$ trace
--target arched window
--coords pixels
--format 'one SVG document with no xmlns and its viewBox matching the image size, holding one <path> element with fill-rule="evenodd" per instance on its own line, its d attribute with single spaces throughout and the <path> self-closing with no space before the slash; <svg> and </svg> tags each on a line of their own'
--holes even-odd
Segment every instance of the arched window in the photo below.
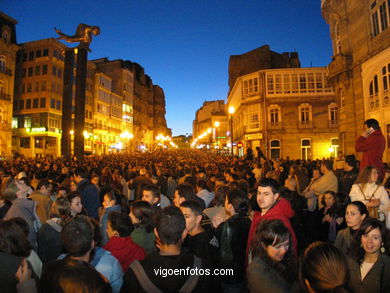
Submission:
<svg viewBox="0 0 390 293">
<path fill-rule="evenodd" d="M 4 55 L 0 55 L 0 72 L 5 73 L 6 71 L 7 59 Z"/>
<path fill-rule="evenodd" d="M 299 105 L 298 110 L 299 120 L 300 124 L 305 125 L 311 124 L 312 118 L 312 107 L 310 104 L 306 103 Z"/>
<path fill-rule="evenodd" d="M 306 160 L 311 159 L 311 139 L 309 138 L 303 138 L 305 139 L 301 139 L 301 159 Z"/>
<path fill-rule="evenodd" d="M 280 140 L 274 139 L 276 140 L 270 140 L 270 151 L 271 159 L 278 159 L 280 158 L 281 150 L 281 144 Z"/>
<path fill-rule="evenodd" d="M 336 55 L 341 53 L 341 43 L 340 30 L 340 26 L 339 22 L 336 22 L 335 25 L 334 30 L 335 28 L 335 51 Z"/>
<path fill-rule="evenodd" d="M 378 77 L 376 74 L 371 81 L 369 85 L 369 110 L 374 110 L 378 108 L 379 108 L 379 102 L 378 91 L 379 93 L 378 84 Z"/>
<path fill-rule="evenodd" d="M 268 107 L 268 121 L 272 127 L 273 126 L 279 125 L 282 120 L 281 113 L 281 108 L 280 106 L 276 104 L 273 104 Z"/>
<path fill-rule="evenodd" d="M 336 125 L 338 121 L 338 108 L 336 103 L 332 103 L 328 105 L 328 116 L 329 124 L 332 125 Z"/>
<path fill-rule="evenodd" d="M 383 89 L 382 100 L 383 106 L 385 106 L 390 105 L 390 100 L 389 102 L 390 95 L 390 91 L 389 86 L 390 88 L 390 63 L 382 67 L 382 81 Z"/>
</svg>

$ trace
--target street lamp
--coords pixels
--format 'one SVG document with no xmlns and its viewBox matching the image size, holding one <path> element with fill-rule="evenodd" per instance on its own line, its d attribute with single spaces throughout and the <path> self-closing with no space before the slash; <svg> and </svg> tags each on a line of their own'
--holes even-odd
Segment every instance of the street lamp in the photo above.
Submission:
<svg viewBox="0 0 390 293">
<path fill-rule="evenodd" d="M 235 111 L 235 110 L 234 106 L 230 106 L 228 110 L 230 115 L 230 133 L 231 149 L 231 153 L 232 159 L 234 155 L 233 152 L 233 115 Z"/>
<path fill-rule="evenodd" d="M 216 141 L 217 149 L 219 149 L 218 136 L 218 127 L 220 126 L 220 122 L 219 121 L 215 121 L 214 125 L 216 130 L 215 131 Z"/>
</svg>

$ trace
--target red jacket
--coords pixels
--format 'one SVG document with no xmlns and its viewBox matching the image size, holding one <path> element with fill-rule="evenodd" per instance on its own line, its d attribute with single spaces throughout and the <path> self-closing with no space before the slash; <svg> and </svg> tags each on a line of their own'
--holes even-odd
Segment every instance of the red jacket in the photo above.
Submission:
<svg viewBox="0 0 390 293">
<path fill-rule="evenodd" d="M 143 260 L 146 255 L 144 249 L 132 241 L 131 236 L 125 237 L 118 237 L 114 236 L 109 240 L 103 248 L 111 252 L 112 255 L 117 258 L 121 265 L 124 272 L 128 270 L 130 264 L 135 260 Z"/>
<path fill-rule="evenodd" d="M 380 178 L 384 178 L 384 166 L 382 160 L 383 153 L 385 149 L 386 141 L 385 143 L 385 138 L 382 133 L 380 129 L 378 129 L 366 138 L 361 136 L 357 139 L 355 144 L 355 148 L 357 152 L 363 152 L 363 157 L 360 163 L 360 171 L 364 169 L 365 167 L 370 166 L 375 166 L 380 172 Z"/>
<path fill-rule="evenodd" d="M 268 219 L 266 220 L 280 219 L 288 229 L 292 235 L 293 249 L 296 256 L 298 256 L 297 249 L 297 240 L 293 229 L 289 219 L 295 216 L 294 210 L 293 210 L 289 201 L 283 198 L 279 199 L 275 205 L 263 215 L 259 212 L 255 211 L 248 237 L 247 246 L 247 255 L 248 257 L 251 242 L 255 235 L 258 224 L 263 220 Z"/>
</svg>

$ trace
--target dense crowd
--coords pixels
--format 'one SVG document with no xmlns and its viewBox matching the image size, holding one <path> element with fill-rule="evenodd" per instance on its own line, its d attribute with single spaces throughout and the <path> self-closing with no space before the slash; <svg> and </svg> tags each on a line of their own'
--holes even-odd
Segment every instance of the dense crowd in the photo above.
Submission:
<svg viewBox="0 0 390 293">
<path fill-rule="evenodd" d="M 311 160 L 269 159 L 258 149 L 255 153 L 249 148 L 244 156 L 239 158 L 217 153 L 194 150 L 162 151 L 85 157 L 83 161 L 45 158 L 26 159 L 20 157 L 0 162 L 1 195 L 0 200 L 0 292 L 272 292 L 390 292 L 390 204 L 389 195 L 390 183 L 388 167 L 365 166 L 359 173 L 359 164 L 354 155 L 345 156 L 341 153 L 334 159 Z"/>
</svg>

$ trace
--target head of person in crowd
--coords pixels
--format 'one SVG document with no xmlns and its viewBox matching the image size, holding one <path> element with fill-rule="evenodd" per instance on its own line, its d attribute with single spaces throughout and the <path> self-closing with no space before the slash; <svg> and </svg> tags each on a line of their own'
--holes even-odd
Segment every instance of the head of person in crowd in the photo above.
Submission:
<svg viewBox="0 0 390 293">
<path fill-rule="evenodd" d="M 60 197 L 66 197 L 66 196 L 68 192 L 69 191 L 65 188 L 67 187 L 59 187 L 57 190 L 57 196 Z"/>
<path fill-rule="evenodd" d="M 224 206 L 227 192 L 228 192 L 230 188 L 228 186 L 224 185 L 219 185 L 221 186 L 216 187 L 215 191 L 215 195 L 209 206 L 210 207 L 217 207 Z"/>
<path fill-rule="evenodd" d="M 321 172 L 320 168 L 316 167 L 314 169 L 313 167 L 312 175 L 312 179 L 315 180 L 319 179 L 321 176 Z"/>
<path fill-rule="evenodd" d="M 357 161 L 355 157 L 355 155 L 351 154 L 353 155 L 349 155 L 345 156 L 345 163 L 344 170 L 346 171 L 350 171 L 356 168 L 357 166 Z"/>
<path fill-rule="evenodd" d="M 182 212 L 184 216 L 186 223 L 186 228 L 189 235 L 193 236 L 198 234 L 204 231 L 204 230 L 201 225 L 201 223 L 203 216 L 202 208 L 198 203 L 198 202 L 191 200 L 187 200 L 189 201 L 185 201 L 180 204 L 180 209 Z"/>
<path fill-rule="evenodd" d="M 41 179 L 38 184 L 37 187 L 37 191 L 38 191 L 42 194 L 46 196 L 50 196 L 53 188 L 52 184 L 50 183 L 48 179 Z"/>
<path fill-rule="evenodd" d="M 354 201 L 347 205 L 345 213 L 345 217 L 346 223 L 349 228 L 353 230 L 358 230 L 365 219 L 369 217 L 369 213 L 367 208 L 365 204 L 363 202 L 359 201 Z"/>
<path fill-rule="evenodd" d="M 246 193 L 239 189 L 231 189 L 227 192 L 224 206 L 225 206 L 226 213 L 232 216 L 237 214 L 241 216 L 245 216 L 248 214 L 249 208 L 249 203 L 248 198 Z"/>
<path fill-rule="evenodd" d="M 83 206 L 81 202 L 81 194 L 76 191 L 72 192 L 70 192 L 67 196 L 67 198 L 70 204 L 71 210 L 71 215 L 74 216 L 82 213 L 83 209 Z"/>
<path fill-rule="evenodd" d="M 324 160 L 321 165 L 321 171 L 323 174 L 327 174 L 328 172 L 332 171 L 333 167 L 333 162 L 330 160 Z"/>
<path fill-rule="evenodd" d="M 118 190 L 112 189 L 105 193 L 103 198 L 103 202 L 102 204 L 105 209 L 118 205 L 119 206 L 123 205 L 122 204 L 122 199 L 121 195 Z"/>
<path fill-rule="evenodd" d="M 0 251 L 13 255 L 23 257 L 27 257 L 30 255 L 32 247 L 27 238 L 28 233 L 29 229 L 27 222 L 23 219 L 18 217 L 7 220 L 0 221 Z"/>
<path fill-rule="evenodd" d="M 130 205 L 130 212 L 129 216 L 135 228 L 136 227 L 142 227 L 145 229 L 146 233 L 149 233 L 153 231 L 154 225 L 152 218 L 152 208 L 149 202 L 140 200 L 136 200 L 138 201 L 133 201 Z"/>
<path fill-rule="evenodd" d="M 221 185 L 226 185 L 227 181 L 226 183 L 226 180 L 224 176 L 218 176 L 217 178 L 216 176 L 215 184 L 215 188 L 216 188 Z"/>
<path fill-rule="evenodd" d="M 332 208 L 336 203 L 337 200 L 336 193 L 332 191 L 326 191 L 324 194 L 324 195 L 321 200 L 322 205 L 323 205 L 328 209 Z"/>
<path fill-rule="evenodd" d="M 139 171 L 139 175 L 142 176 L 148 176 L 148 173 L 146 169 L 145 168 L 141 168 Z"/>
<path fill-rule="evenodd" d="M 71 180 L 69 184 L 69 186 L 70 192 L 74 192 L 77 191 L 77 184 L 75 180 Z"/>
<path fill-rule="evenodd" d="M 358 177 L 356 180 L 355 184 L 360 184 L 364 186 L 366 184 L 371 184 L 373 183 L 378 184 L 379 175 L 378 170 L 376 167 L 372 166 L 367 166 L 360 172 Z"/>
<path fill-rule="evenodd" d="M 55 201 L 52 206 L 50 213 L 50 218 L 59 218 L 64 220 L 71 216 L 71 205 L 68 199 L 64 197 L 57 197 Z"/>
<path fill-rule="evenodd" d="M 208 190 L 207 181 L 206 181 L 202 179 L 201 179 L 197 181 L 196 184 L 196 191 L 199 192 L 203 190 Z"/>
<path fill-rule="evenodd" d="M 91 179 L 91 183 L 98 187 L 101 185 L 99 185 L 100 183 L 100 176 L 98 174 L 94 173 L 93 175 L 92 173 Z"/>
<path fill-rule="evenodd" d="M 75 181 L 77 184 L 83 180 L 88 178 L 87 171 L 85 169 L 81 168 L 76 168 L 76 170 L 74 172 L 74 176 L 73 176 Z"/>
<path fill-rule="evenodd" d="M 381 253 L 388 255 L 390 255 L 390 239 L 389 232 L 386 227 L 384 223 L 377 219 L 373 218 L 366 218 L 363 222 L 357 232 L 356 241 L 352 245 L 352 255 L 356 261 L 360 264 L 362 264 L 366 257 L 373 257 L 377 259 Z"/>
<path fill-rule="evenodd" d="M 257 186 L 257 202 L 263 214 L 264 214 L 272 208 L 279 199 L 280 188 L 280 184 L 275 180 L 268 178 L 261 180 Z"/>
<path fill-rule="evenodd" d="M 297 181 L 292 177 L 290 177 L 286 179 L 284 185 L 288 190 L 292 191 L 296 191 L 297 187 Z"/>
<path fill-rule="evenodd" d="M 257 257 L 261 259 L 265 262 L 271 265 L 275 265 L 282 262 L 283 263 L 290 264 L 293 258 L 291 235 L 289 231 L 285 226 L 281 220 L 276 219 L 274 220 L 265 220 L 260 223 L 257 227 L 255 236 L 252 240 L 251 247 L 252 258 Z"/>
<path fill-rule="evenodd" d="M 279 181 L 279 175 L 277 171 L 275 170 L 273 171 L 268 171 L 266 174 L 266 178 L 270 178 L 275 180 L 278 181 Z"/>
<path fill-rule="evenodd" d="M 176 207 L 179 207 L 182 202 L 193 199 L 197 196 L 194 189 L 192 185 L 185 183 L 177 185 L 174 196 L 174 203 Z"/>
<path fill-rule="evenodd" d="M 26 199 L 33 191 L 30 187 L 26 185 L 23 181 L 15 179 L 8 186 L 2 194 L 2 198 L 11 202 L 17 198 L 22 199 Z"/>
<path fill-rule="evenodd" d="M 133 226 L 131 220 L 128 216 L 127 214 L 120 212 L 116 211 L 112 211 L 108 216 L 107 227 L 106 231 L 108 238 L 117 237 L 126 237 L 130 236 L 130 235 L 133 230 Z"/>
<path fill-rule="evenodd" d="M 236 181 L 237 183 L 238 189 L 242 190 L 245 194 L 248 194 L 249 190 L 249 186 L 248 182 L 244 179 L 240 179 Z"/>
<path fill-rule="evenodd" d="M 158 205 L 158 204 L 160 201 L 160 188 L 156 185 L 154 184 L 144 185 L 142 192 L 142 200 L 145 201 L 146 201 L 152 206 Z"/>
<path fill-rule="evenodd" d="M 230 170 L 227 170 L 224 172 L 224 176 L 227 183 L 230 183 L 236 180 L 237 179 L 235 174 L 232 174 L 234 173 Z"/>
<path fill-rule="evenodd" d="M 194 189 L 196 189 L 196 179 L 192 176 L 187 176 L 186 178 L 185 176 L 184 183 L 191 184 L 189 185 L 193 186 Z"/>
<path fill-rule="evenodd" d="M 186 222 L 183 214 L 179 208 L 174 206 L 170 206 L 163 209 L 159 215 L 159 218 L 156 225 L 155 232 L 156 238 L 159 244 L 160 254 L 165 252 L 169 252 L 172 254 L 180 254 L 182 244 L 187 234 L 186 226 Z"/>
<path fill-rule="evenodd" d="M 341 250 L 340 250 L 330 243 L 320 242 L 313 243 L 305 250 L 301 265 L 300 279 L 302 287 L 311 293 L 329 292 L 340 293 L 349 293 L 347 286 L 349 278 L 348 266 L 344 255 Z"/>
<path fill-rule="evenodd" d="M 366 127 L 367 128 L 373 128 L 375 130 L 381 129 L 380 128 L 379 122 L 375 119 L 369 119 L 365 121 L 364 124 Z"/>
</svg>

